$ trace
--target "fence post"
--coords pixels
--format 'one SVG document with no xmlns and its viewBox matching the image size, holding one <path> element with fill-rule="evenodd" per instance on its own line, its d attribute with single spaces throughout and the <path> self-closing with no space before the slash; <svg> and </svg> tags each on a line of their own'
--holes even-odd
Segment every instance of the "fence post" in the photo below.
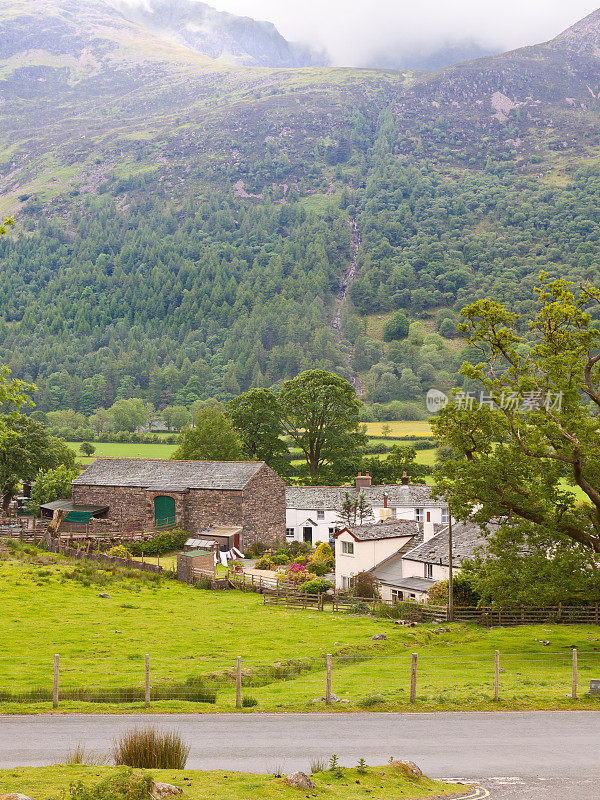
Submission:
<svg viewBox="0 0 600 800">
<path fill-rule="evenodd" d="M 499 694 L 500 672 L 500 655 L 497 649 L 495 652 L 495 670 L 494 693 L 494 700 L 499 702 Z"/>
<path fill-rule="evenodd" d="M 241 656 L 237 656 L 236 673 L 236 708 L 242 708 L 242 660 Z"/>
<path fill-rule="evenodd" d="M 573 658 L 572 667 L 572 699 L 577 699 L 578 679 L 578 652 L 576 648 L 573 648 L 572 654 Z"/>
<path fill-rule="evenodd" d="M 325 701 L 327 705 L 331 705 L 331 698 L 332 676 L 332 655 L 327 653 L 326 662 L 326 684 Z"/>
<path fill-rule="evenodd" d="M 417 676 L 417 670 L 418 656 L 417 652 L 412 654 L 411 673 L 410 696 L 410 702 L 415 704 L 416 700 Z"/>
<path fill-rule="evenodd" d="M 59 654 L 55 654 L 54 657 L 53 689 L 53 708 L 56 709 L 58 708 L 59 696 L 59 670 L 60 658 Z"/>
<path fill-rule="evenodd" d="M 150 705 L 150 658 L 149 654 L 146 654 L 145 659 L 145 706 L 147 709 Z"/>
</svg>

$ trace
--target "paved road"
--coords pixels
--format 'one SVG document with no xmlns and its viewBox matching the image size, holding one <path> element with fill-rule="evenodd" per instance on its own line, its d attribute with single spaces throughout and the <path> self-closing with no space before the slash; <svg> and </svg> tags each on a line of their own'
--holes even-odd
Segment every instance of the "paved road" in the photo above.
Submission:
<svg viewBox="0 0 600 800">
<path fill-rule="evenodd" d="M 391 756 L 416 761 L 428 775 L 482 782 L 494 800 L 597 800 L 600 795 L 600 712 L 500 713 L 471 713 L 429 714 L 215 715 L 122 715 L 0 716 L 0 767 L 39 766 L 63 761 L 69 749 L 78 743 L 85 743 L 87 749 L 101 754 L 108 751 L 114 737 L 125 730 L 150 724 L 168 730 L 177 729 L 192 747 L 188 767 L 203 769 L 220 768 L 262 772 L 309 769 L 311 760 L 337 753 L 342 763 L 353 764 L 362 756 L 370 764 L 384 764 Z"/>
</svg>

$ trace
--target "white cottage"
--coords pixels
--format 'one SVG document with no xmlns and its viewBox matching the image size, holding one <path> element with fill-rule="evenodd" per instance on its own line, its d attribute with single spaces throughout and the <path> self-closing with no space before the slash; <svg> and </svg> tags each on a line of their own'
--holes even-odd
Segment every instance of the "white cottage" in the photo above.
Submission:
<svg viewBox="0 0 600 800">
<path fill-rule="evenodd" d="M 343 590 L 351 588 L 353 580 L 359 573 L 368 571 L 392 555 L 423 540 L 422 525 L 414 521 L 405 520 L 403 521 L 387 521 L 362 525 L 343 527 L 335 536 L 336 589 Z"/>
<path fill-rule="evenodd" d="M 422 602 L 426 600 L 430 588 L 436 583 L 449 578 L 449 529 L 447 525 L 430 528 L 425 525 L 423 540 L 397 551 L 371 569 L 372 573 L 379 582 L 382 599 L 389 602 L 400 600 L 414 600 Z M 452 536 L 453 540 L 453 568 L 455 573 L 459 572 L 464 561 L 473 557 L 477 548 L 484 546 L 485 541 L 480 526 L 472 522 L 453 524 Z"/>
<path fill-rule="evenodd" d="M 448 524 L 448 503 L 432 497 L 432 488 L 426 485 L 410 484 L 406 477 L 401 484 L 373 486 L 369 475 L 358 475 L 353 486 L 331 487 L 308 486 L 286 487 L 286 533 L 288 541 L 305 541 L 313 544 L 330 541 L 345 524 L 339 513 L 346 494 L 356 497 L 362 494 L 372 509 L 372 515 L 362 522 L 369 523 L 391 520 L 412 520 L 423 523 Z"/>
</svg>

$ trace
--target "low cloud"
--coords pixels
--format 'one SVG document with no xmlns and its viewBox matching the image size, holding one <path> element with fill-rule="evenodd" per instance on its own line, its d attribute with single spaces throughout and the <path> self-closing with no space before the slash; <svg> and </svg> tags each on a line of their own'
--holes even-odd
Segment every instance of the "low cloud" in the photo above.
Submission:
<svg viewBox="0 0 600 800">
<path fill-rule="evenodd" d="M 475 43 L 484 50 L 501 51 L 548 40 L 596 9 L 600 0 L 503 0 L 423 0 L 419 3 L 409 0 L 213 0 L 208 2 L 220 9 L 274 22 L 286 38 L 324 48 L 335 64 L 361 66 L 384 60 L 397 62 L 408 54 L 429 54 L 444 46 L 468 42 Z"/>
</svg>

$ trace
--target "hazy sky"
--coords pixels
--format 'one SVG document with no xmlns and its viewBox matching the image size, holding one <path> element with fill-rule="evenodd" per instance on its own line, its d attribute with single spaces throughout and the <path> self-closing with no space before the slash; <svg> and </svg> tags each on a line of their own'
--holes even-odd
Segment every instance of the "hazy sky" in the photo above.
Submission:
<svg viewBox="0 0 600 800">
<path fill-rule="evenodd" d="M 281 0 L 204 0 L 209 4 L 221 9 L 274 22 L 286 38 L 325 47 L 336 64 L 359 65 L 369 62 L 369 57 L 396 47 L 400 50 L 410 48 L 411 44 L 431 50 L 448 41 L 474 39 L 482 45 L 498 49 L 509 49 L 548 40 L 578 20 L 600 7 L 600 0 L 419 0 Z"/>
</svg>

